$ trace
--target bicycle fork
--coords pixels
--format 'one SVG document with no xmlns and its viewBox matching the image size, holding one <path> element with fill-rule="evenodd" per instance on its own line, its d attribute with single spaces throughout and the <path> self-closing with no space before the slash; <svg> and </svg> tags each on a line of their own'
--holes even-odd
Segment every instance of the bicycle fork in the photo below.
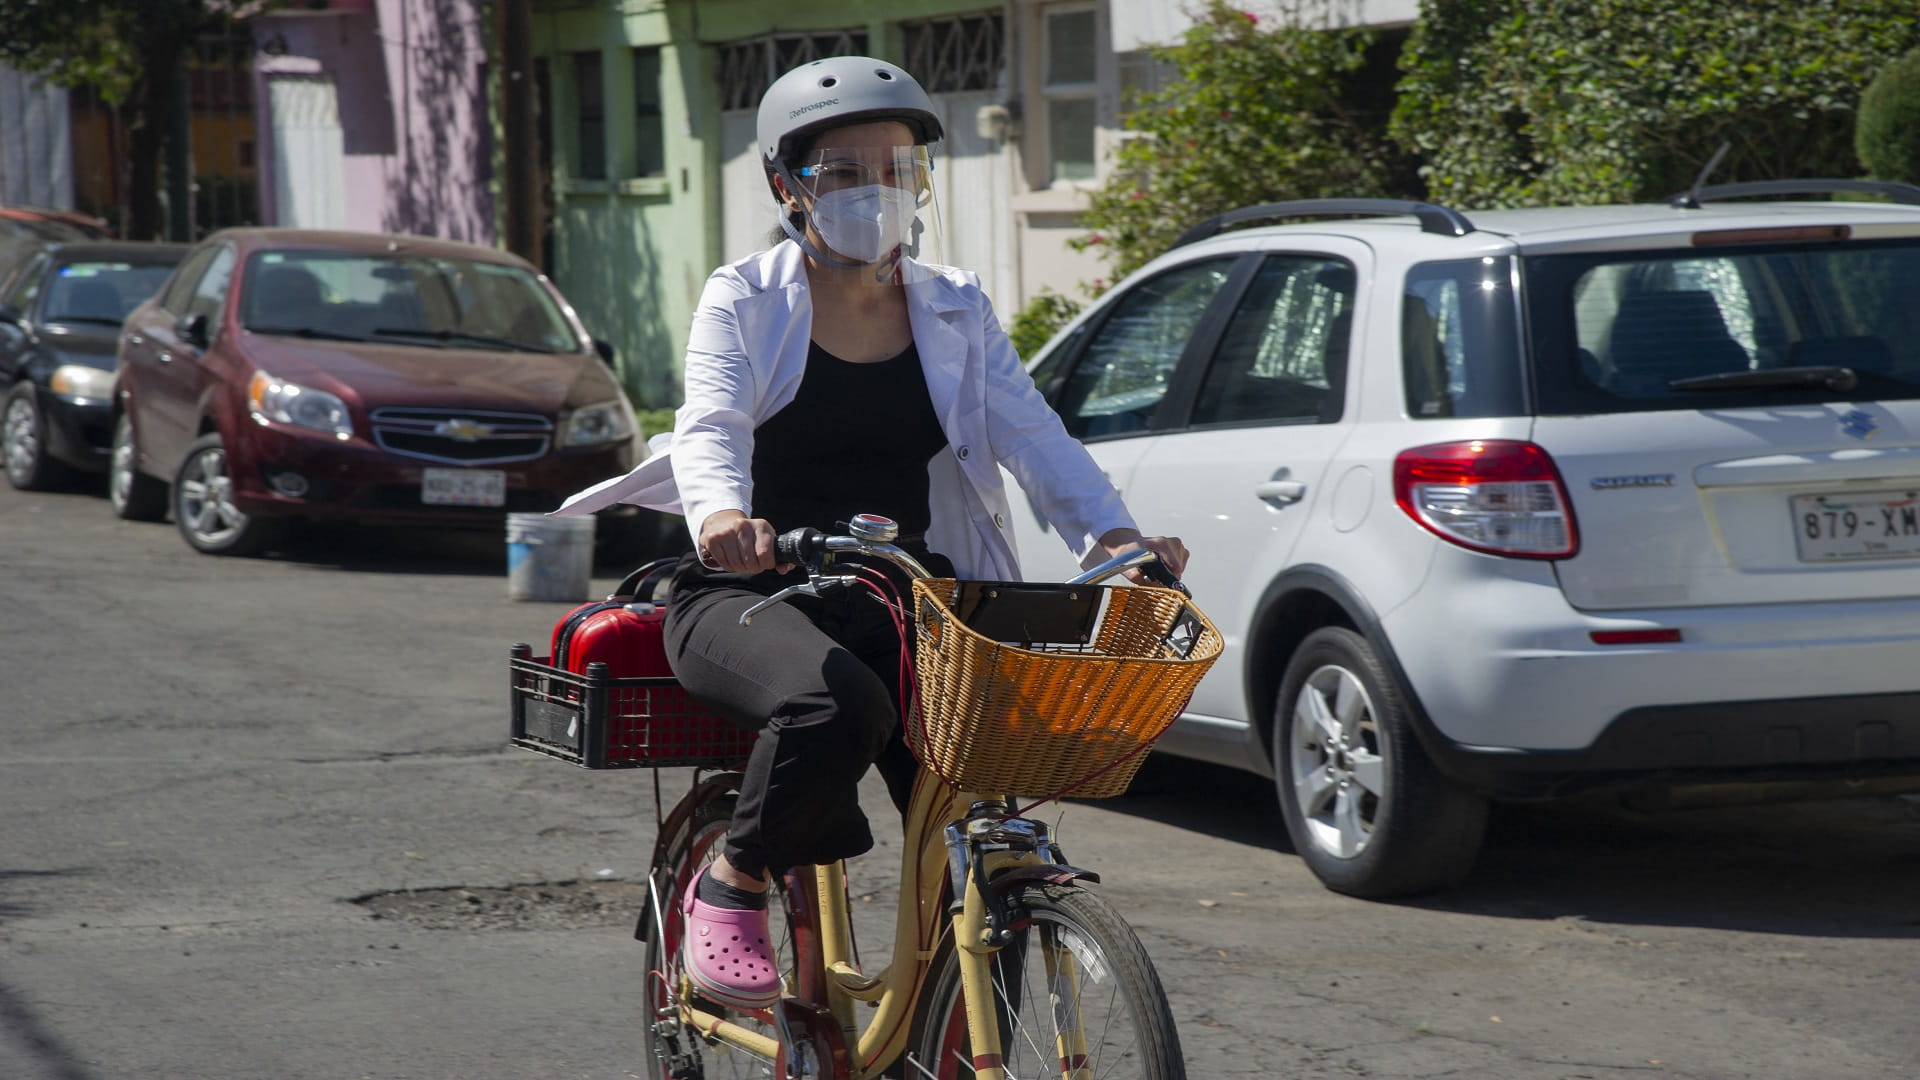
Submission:
<svg viewBox="0 0 1920 1080">
<path fill-rule="evenodd" d="M 1025 914 L 1007 900 L 1029 882 L 1063 884 L 1081 879 L 1097 883 L 1098 875 L 1068 865 L 1043 822 L 992 816 L 1005 811 L 1004 803 L 978 803 L 964 820 L 947 827 L 945 836 L 955 904 L 951 911 L 972 1053 L 970 1065 L 977 1080 L 1005 1080 L 1004 1039 L 1035 1041 L 1040 1033 L 1003 1029 L 1002 998 L 1017 1012 L 1018 996 L 1036 988 L 1015 985 L 1023 975 L 995 977 L 995 958 L 1014 944 Z M 1040 927 L 1032 942 L 1015 946 L 1018 952 L 1037 945 L 1045 967 L 1053 1042 L 1062 1080 L 1089 1080 L 1087 1046 L 1079 1008 L 1079 981 L 1073 952 L 1051 927 Z M 1018 955 L 1013 966 L 1023 970 L 1026 956 Z"/>
</svg>

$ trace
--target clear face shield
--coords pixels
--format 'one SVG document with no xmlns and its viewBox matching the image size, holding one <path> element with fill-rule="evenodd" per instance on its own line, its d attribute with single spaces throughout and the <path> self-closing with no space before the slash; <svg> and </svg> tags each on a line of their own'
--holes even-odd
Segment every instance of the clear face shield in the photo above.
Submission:
<svg viewBox="0 0 1920 1080">
<path fill-rule="evenodd" d="M 925 266 L 942 264 L 942 229 L 934 194 L 932 156 L 927 145 L 816 149 L 788 174 L 806 212 L 806 245 L 810 254 L 827 267 L 857 275 L 861 282 L 884 285 L 911 283 L 934 276 Z"/>
</svg>

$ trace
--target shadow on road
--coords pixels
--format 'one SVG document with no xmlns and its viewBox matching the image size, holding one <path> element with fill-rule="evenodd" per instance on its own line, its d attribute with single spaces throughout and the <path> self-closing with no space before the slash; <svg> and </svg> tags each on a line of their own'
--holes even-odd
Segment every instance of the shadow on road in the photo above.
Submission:
<svg viewBox="0 0 1920 1080">
<path fill-rule="evenodd" d="M 5 985 L 0 983 L 0 1061 L 18 1060 L 17 1055 L 26 1055 L 29 1060 L 21 1064 L 33 1066 L 35 1071 L 27 1075 L 43 1077 L 47 1080 L 93 1080 L 94 1074 L 81 1064 L 70 1050 L 40 1019 L 18 994 Z"/>
<path fill-rule="evenodd" d="M 1814 936 L 1920 939 L 1920 801 L 1888 796 L 1817 802 L 1782 803 L 1639 812 L 1606 795 L 1551 803 L 1496 805 L 1491 812 L 1487 839 L 1472 877 L 1453 891 L 1401 902 L 1434 910 L 1540 920 L 1572 916 L 1603 923 L 1684 926 Z M 1291 856 L 1270 780 L 1230 769 L 1156 755 L 1142 770 L 1128 796 L 1103 802 L 1102 807 Z"/>
<path fill-rule="evenodd" d="M 16 880 L 70 877 L 84 875 L 92 872 L 83 868 L 53 870 L 16 870 L 0 869 L 0 923 L 24 917 L 33 913 L 33 908 L 15 901 L 8 895 L 12 891 L 10 886 Z"/>
<path fill-rule="evenodd" d="M 505 528 L 482 530 L 304 521 L 295 525 L 272 559 L 316 568 L 371 573 L 429 574 L 506 577 Z"/>
</svg>

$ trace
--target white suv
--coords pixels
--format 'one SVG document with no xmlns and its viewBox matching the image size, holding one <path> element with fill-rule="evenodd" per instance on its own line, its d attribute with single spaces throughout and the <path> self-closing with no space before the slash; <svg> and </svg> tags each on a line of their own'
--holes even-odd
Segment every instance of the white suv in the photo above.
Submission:
<svg viewBox="0 0 1920 1080">
<path fill-rule="evenodd" d="M 1853 180 L 1709 186 L 1662 204 L 1458 213 L 1423 202 L 1323 200 L 1248 208 L 1201 225 L 1060 332 L 1031 366 L 1037 384 L 1100 462 L 1145 527 L 1183 536 L 1196 554 L 1187 580 L 1229 644 L 1161 749 L 1274 775 L 1294 848 L 1329 888 L 1366 897 L 1407 894 L 1454 884 L 1472 868 L 1490 798 L 1539 798 L 1603 784 L 1920 776 L 1920 189 Z M 1014 523 L 1031 575 L 1058 579 L 1074 572 L 1046 523 L 1022 505 Z M 1864 188 L 1906 203 L 1733 200 Z M 1227 231 L 1249 221 L 1342 218 Z"/>
</svg>

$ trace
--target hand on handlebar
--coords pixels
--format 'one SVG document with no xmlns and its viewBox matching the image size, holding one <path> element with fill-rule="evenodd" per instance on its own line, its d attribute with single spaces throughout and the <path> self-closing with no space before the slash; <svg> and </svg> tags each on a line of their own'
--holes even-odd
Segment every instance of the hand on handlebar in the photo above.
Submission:
<svg viewBox="0 0 1920 1080">
<path fill-rule="evenodd" d="M 1100 537 L 1100 544 L 1109 558 L 1137 550 L 1151 550 L 1157 557 L 1157 561 L 1124 572 L 1128 579 L 1141 584 L 1155 583 L 1169 585 L 1182 576 L 1190 554 L 1180 538 L 1163 536 L 1144 537 L 1134 530 L 1114 530 Z"/>
<path fill-rule="evenodd" d="M 701 562 L 710 568 L 737 573 L 756 573 L 771 569 L 786 573 L 792 564 L 779 561 L 775 548 L 776 533 L 771 523 L 764 519 L 749 518 L 739 510 L 722 510 L 709 515 L 702 523 L 697 548 Z"/>
</svg>

